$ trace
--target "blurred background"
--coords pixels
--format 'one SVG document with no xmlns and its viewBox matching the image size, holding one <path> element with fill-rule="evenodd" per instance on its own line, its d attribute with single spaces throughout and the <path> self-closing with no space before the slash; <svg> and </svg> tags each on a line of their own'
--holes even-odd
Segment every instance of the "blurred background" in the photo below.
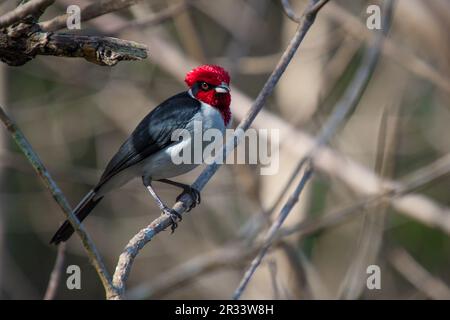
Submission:
<svg viewBox="0 0 450 320">
<path fill-rule="evenodd" d="M 296 24 L 285 15 L 280 0 L 196 0 L 188 1 L 144 0 L 131 7 L 82 23 L 79 33 L 114 36 L 147 44 L 149 51 L 148 60 L 121 63 L 113 67 L 103 67 L 78 59 L 39 56 L 22 67 L 0 66 L 0 103 L 21 128 L 73 206 L 96 183 L 109 159 L 140 120 L 161 101 L 185 89 L 182 76 L 194 66 L 203 63 L 218 63 L 230 71 L 233 86 L 231 110 L 237 115 L 233 120 L 236 127 L 242 117 L 243 104 L 255 98 L 296 30 Z M 450 150 L 450 38 L 450 0 L 397 0 L 388 42 L 383 47 L 379 63 L 358 106 L 328 145 L 341 161 L 327 170 L 318 169 L 285 224 L 286 228 L 331 215 L 380 190 L 379 179 L 397 181 L 447 155 Z M 445 173 L 414 190 L 418 202 L 413 211 L 388 201 L 355 210 L 351 216 L 307 233 L 294 232 L 277 243 L 265 258 L 242 298 L 260 299 L 450 299 L 450 215 L 450 177 Z M 202 204 L 186 215 L 173 235 L 168 231 L 161 233 L 144 248 L 135 261 L 127 287 L 129 297 L 139 299 L 229 299 L 254 255 L 253 245 L 282 207 L 270 210 L 300 159 L 306 146 L 291 140 L 289 144 L 282 144 L 279 152 L 280 170 L 275 176 L 261 176 L 256 165 L 223 165 L 202 193 Z M 352 80 L 371 37 L 366 25 L 368 4 L 381 4 L 377 1 L 332 0 L 323 8 L 265 107 L 266 115 L 273 115 L 282 122 L 256 124 L 260 128 L 282 125 L 296 130 L 310 139 L 315 136 Z M 0 135 L 0 299 L 42 299 L 58 252 L 48 241 L 65 217 L 2 126 Z M 157 207 L 137 179 L 106 197 L 84 223 L 112 273 L 122 250 L 130 238 L 160 214 Z M 75 235 L 67 244 L 65 266 L 75 264 L 81 267 L 81 290 L 67 290 L 64 272 L 56 295 L 56 299 L 104 299 L 103 288 L 78 239 Z M 41 21 L 66 13 L 67 5 L 76 4 L 84 8 L 91 1 L 61 0 L 48 8 Z M 375 264 L 381 269 L 381 290 L 368 290 L 366 267 Z M 163 184 L 156 184 L 157 189 L 168 204 L 173 204 L 179 191 Z M 198 168 L 177 180 L 191 184 L 203 168 Z M 17 1 L 7 0 L 0 3 L 0 15 L 17 6 Z M 147 19 L 173 7 L 173 15 L 159 21 Z M 300 15 L 307 1 L 291 0 L 292 8 Z M 338 163 L 357 169 L 342 171 Z M 439 213 L 442 220 L 426 219 Z M 381 177 L 369 182 L 365 177 Z"/>
</svg>

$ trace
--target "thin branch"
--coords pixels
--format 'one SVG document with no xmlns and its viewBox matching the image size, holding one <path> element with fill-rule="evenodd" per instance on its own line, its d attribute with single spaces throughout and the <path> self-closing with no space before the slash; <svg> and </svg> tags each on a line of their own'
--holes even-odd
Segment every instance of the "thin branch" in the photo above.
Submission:
<svg viewBox="0 0 450 320">
<path fill-rule="evenodd" d="M 265 237 L 262 247 L 257 255 L 252 262 L 250 266 L 244 275 L 238 287 L 233 295 L 233 299 L 239 299 L 247 286 L 254 273 L 260 264 L 262 260 L 267 253 L 273 242 L 279 230 L 292 209 L 299 199 L 300 195 L 304 189 L 307 183 L 311 177 L 313 172 L 312 168 L 308 164 L 300 182 L 293 193 L 283 207 L 279 215 L 270 228 Z"/>
<path fill-rule="evenodd" d="M 50 277 L 44 297 L 44 300 L 53 300 L 56 294 L 61 277 L 64 267 L 65 253 L 66 249 L 66 245 L 63 241 L 58 247 L 57 255 L 53 269 L 51 273 Z"/>
<path fill-rule="evenodd" d="M 268 262 L 268 269 L 271 280 L 271 282 L 273 290 L 273 299 L 275 300 L 279 300 L 280 298 L 280 290 L 278 281 L 277 276 L 277 265 L 276 260 L 273 259 Z"/>
<path fill-rule="evenodd" d="M 378 195 L 363 199 L 348 207 L 325 215 L 324 217 L 311 221 L 303 221 L 291 227 L 282 229 L 273 236 L 272 240 L 274 244 L 278 244 L 280 240 L 295 233 L 296 234 L 300 232 L 302 237 L 312 234 L 327 227 L 333 226 L 349 218 L 352 213 L 360 212 L 364 209 L 368 209 L 378 204 L 383 201 L 389 201 L 394 204 L 394 198 L 405 197 L 416 190 L 449 174 L 450 172 L 450 153 L 428 165 L 410 174 L 394 187 L 386 190 Z M 259 258 L 262 252 L 267 252 L 267 240 L 263 240 L 263 248 L 258 256 L 252 263 L 253 268 L 246 272 L 255 272 L 258 261 L 261 262 Z M 450 213 L 447 209 L 447 213 L 443 216 L 447 220 L 439 222 L 450 232 Z M 377 214 L 374 210 L 370 214 Z M 248 275 L 244 279 L 245 281 L 248 277 Z M 243 292 L 237 292 L 235 295 Z"/>
<path fill-rule="evenodd" d="M 15 9 L 1 16 L 0 17 L 0 29 L 11 25 L 17 22 L 22 20 L 28 16 L 33 15 L 36 19 L 44 12 L 46 8 L 53 4 L 56 0 L 33 0 L 21 5 L 20 5 Z"/>
<path fill-rule="evenodd" d="M 301 237 L 308 236 L 330 227 L 335 226 L 347 220 L 357 214 L 365 211 L 386 201 L 394 204 L 396 199 L 407 196 L 413 196 L 412 192 L 437 180 L 450 173 L 450 154 L 444 156 L 430 164 L 409 174 L 398 182 L 393 187 L 375 195 L 361 199 L 342 209 L 334 210 L 312 220 L 303 221 L 289 227 L 283 227 L 277 233 L 271 248 L 279 246 L 285 238 L 295 234 Z M 201 276 L 205 276 L 210 273 L 220 269 L 236 267 L 244 263 L 252 256 L 257 253 L 263 242 L 262 238 L 245 247 L 242 246 L 242 241 L 232 243 L 216 250 L 198 256 L 158 276 L 155 280 L 138 286 L 130 290 L 129 295 L 130 299 L 143 299 L 160 297 L 174 289 L 184 285 Z M 442 225 L 447 225 L 450 233 L 450 209 L 443 216 L 447 217 L 447 222 L 442 221 Z M 370 214 L 378 214 L 372 210 Z"/>
<path fill-rule="evenodd" d="M 233 299 L 239 299 L 244 291 L 256 270 L 267 253 L 275 238 L 276 234 L 294 206 L 299 199 L 300 195 L 313 172 L 310 162 L 314 162 L 314 157 L 318 149 L 328 142 L 343 122 L 355 108 L 358 104 L 376 66 L 381 50 L 382 41 L 389 28 L 391 20 L 393 7 L 393 1 L 385 1 L 385 6 L 383 12 L 383 31 L 379 32 L 373 43 L 367 51 L 362 62 L 362 66 L 358 70 L 354 78 L 346 91 L 335 107 L 333 112 L 323 127 L 317 138 L 313 147 L 300 162 L 297 167 L 298 171 L 294 172 L 294 177 L 306 164 L 307 166 L 300 181 L 295 190 L 283 207 L 279 215 L 270 228 L 265 237 L 264 243 L 260 251 L 253 261 L 243 277 L 233 295 Z M 318 2 L 316 6 L 321 5 Z M 291 178 L 289 182 L 294 181 Z"/>
<path fill-rule="evenodd" d="M 100 255 L 94 244 L 84 227 L 73 213 L 72 209 L 60 188 L 52 178 L 50 174 L 20 129 L 4 111 L 2 107 L 0 107 L 0 120 L 9 132 L 19 148 L 26 157 L 43 183 L 51 193 L 54 199 L 61 209 L 73 227 L 75 231 L 80 238 L 91 263 L 94 267 L 105 289 L 107 296 L 112 295 L 115 291 L 111 283 L 111 279 Z"/>
<path fill-rule="evenodd" d="M 387 38 L 384 44 L 383 53 L 416 75 L 433 83 L 434 85 L 447 93 L 450 93 L 450 78 L 439 70 L 435 68 L 428 62 L 422 59 L 403 46 L 399 45 L 396 41 Z M 347 32 L 358 38 L 363 40 L 371 36 L 372 33 L 361 20 L 343 8 L 337 2 L 332 2 L 327 10 L 323 11 L 325 15 L 336 21 L 345 28 Z"/>
<path fill-rule="evenodd" d="M 441 211 L 437 213 L 438 208 L 434 208 L 428 203 L 422 203 L 413 199 L 420 199 L 420 195 L 414 195 L 413 192 L 442 178 L 450 173 L 450 154 L 448 154 L 409 174 L 398 182 L 393 183 L 377 194 L 365 197 L 342 209 L 335 210 L 326 214 L 322 217 L 311 221 L 303 221 L 291 226 L 280 230 L 279 237 L 285 237 L 293 234 L 299 232 L 303 235 L 309 235 L 327 227 L 333 226 L 348 219 L 358 212 L 366 210 L 375 205 L 379 205 L 383 201 L 388 201 L 396 210 L 401 210 L 401 204 L 408 201 L 412 201 L 418 211 L 423 212 L 428 212 L 431 218 L 429 218 L 445 232 L 450 235 L 450 210 L 447 208 L 439 208 Z M 420 222 L 430 225 L 425 219 L 421 219 Z"/>
<path fill-rule="evenodd" d="M 236 242 L 232 245 L 228 245 L 197 256 L 160 274 L 154 279 L 147 283 L 141 284 L 134 288 L 130 289 L 126 296 L 131 299 L 151 299 L 160 298 L 175 289 L 185 286 L 194 280 L 218 270 L 241 267 L 256 251 L 247 247 L 245 248 Z"/>
<path fill-rule="evenodd" d="M 421 265 L 405 250 L 400 248 L 395 248 L 389 255 L 389 261 L 399 273 L 419 290 L 425 293 L 429 298 L 437 300 L 450 300 L 450 289 L 445 282 L 431 274 Z"/>
<path fill-rule="evenodd" d="M 129 29 L 135 28 L 147 28 L 155 26 L 163 23 L 187 10 L 193 0 L 184 0 L 180 2 L 175 4 L 174 4 L 163 10 L 150 16 L 142 18 L 138 20 L 127 21 L 122 25 L 116 26 L 112 29 L 108 30 L 108 34 L 114 35 Z"/>
<path fill-rule="evenodd" d="M 284 11 L 287 17 L 291 19 L 293 21 L 297 23 L 300 23 L 301 19 L 302 18 L 298 16 L 292 8 L 289 0 L 281 0 L 281 3 Z"/>
<path fill-rule="evenodd" d="M 390 204 L 386 201 L 382 202 L 372 206 L 367 210 L 363 210 L 362 215 L 363 215 L 355 252 L 341 284 L 338 295 L 339 299 L 351 300 L 358 299 L 363 292 L 365 285 L 365 270 L 368 265 L 375 263 L 381 249 L 384 233 L 385 217 Z M 394 168 L 396 153 L 398 149 L 399 127 L 399 117 L 400 101 L 397 105 L 385 107 L 383 111 L 378 132 L 378 136 L 375 167 L 375 171 L 379 173 L 382 178 L 392 178 L 394 172 Z"/>
<path fill-rule="evenodd" d="M 272 92 L 306 34 L 313 23 L 318 10 L 329 0 L 321 0 L 316 3 L 305 11 L 302 22 L 279 62 L 257 97 L 247 115 L 241 122 L 238 127 L 234 139 L 223 148 L 223 153 L 219 152 L 219 156 L 215 160 L 213 164 L 207 166 L 196 180 L 193 185 L 197 190 L 202 190 L 218 169 L 220 165 L 221 160 L 234 149 L 245 131 L 249 128 L 251 124 L 259 112 L 263 107 L 268 97 Z M 125 284 L 131 270 L 132 265 L 135 258 L 141 249 L 158 233 L 171 225 L 172 221 L 167 215 L 161 215 L 158 219 L 154 220 L 151 224 L 137 233 L 128 243 L 120 257 L 113 278 L 113 284 L 118 290 L 118 296 L 113 298 L 119 299 L 123 298 L 125 288 Z M 193 200 L 186 194 L 177 202 L 173 208 L 180 214 L 184 213 Z"/>
<path fill-rule="evenodd" d="M 108 1 L 100 1 L 94 2 L 90 4 L 81 10 L 80 15 L 81 21 L 87 21 L 109 13 L 123 9 L 135 4 L 142 0 L 110 0 Z M 39 24 L 42 30 L 47 31 L 55 31 L 66 27 L 66 22 L 69 14 L 64 14 L 44 22 L 42 22 Z"/>
<path fill-rule="evenodd" d="M 120 61 L 125 61 L 142 60 L 147 58 L 147 47 L 136 42 L 108 37 L 75 35 L 71 34 L 55 33 L 45 33 L 40 32 L 33 35 L 29 40 L 33 47 L 31 54 L 48 55 L 67 57 L 81 57 L 89 61 L 99 65 L 114 66 Z"/>
<path fill-rule="evenodd" d="M 366 87 L 370 80 L 378 62 L 383 42 L 391 24 L 393 5 L 393 1 L 386 1 L 386 2 L 382 15 L 383 19 L 382 32 L 377 32 L 373 42 L 367 50 L 362 60 L 361 65 L 344 94 L 335 107 L 333 112 L 323 127 L 317 138 L 317 141 L 315 146 L 311 153 L 312 158 L 319 147 L 327 143 L 332 137 L 346 118 L 352 113 L 358 104 L 364 92 Z"/>
<path fill-rule="evenodd" d="M 24 64 L 33 59 L 38 55 L 48 55 L 66 57 L 81 57 L 90 62 L 106 66 L 112 66 L 123 60 L 141 60 L 147 58 L 147 46 L 138 43 L 109 37 L 88 36 L 48 32 L 42 32 L 38 30 L 37 25 L 33 24 L 29 25 L 23 24 L 15 28 L 11 28 L 6 32 L 0 33 L 0 59 L 9 65 L 14 66 L 19 66 Z"/>
<path fill-rule="evenodd" d="M 105 66 L 112 66 L 123 60 L 141 60 L 147 58 L 147 46 L 134 42 L 109 37 L 87 36 L 70 34 L 47 32 L 43 32 L 35 18 L 33 21 L 27 20 L 18 20 L 23 23 L 5 29 L 0 32 L 0 60 L 12 66 L 19 66 L 24 64 L 33 59 L 38 55 L 46 55 L 70 57 L 81 57 L 90 62 Z M 37 1 L 32 1 L 18 7 L 24 12 L 24 8 L 39 8 L 41 15 L 46 7 L 52 3 L 46 2 L 39 7 L 37 7 Z M 116 8 L 111 5 L 106 8 Z"/>
</svg>

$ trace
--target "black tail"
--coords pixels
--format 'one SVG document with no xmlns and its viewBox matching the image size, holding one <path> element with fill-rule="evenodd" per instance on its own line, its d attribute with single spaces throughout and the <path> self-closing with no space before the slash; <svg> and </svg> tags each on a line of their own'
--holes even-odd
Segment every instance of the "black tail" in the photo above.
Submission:
<svg viewBox="0 0 450 320">
<path fill-rule="evenodd" d="M 74 213 L 81 223 L 87 216 L 95 207 L 99 203 L 103 197 L 97 198 L 99 199 L 94 199 L 95 195 L 95 191 L 90 191 L 81 201 L 77 206 L 74 211 Z M 56 245 L 60 243 L 60 242 L 64 242 L 68 240 L 74 232 L 74 230 L 72 226 L 68 220 L 66 220 L 57 231 L 51 239 L 50 243 Z"/>
</svg>

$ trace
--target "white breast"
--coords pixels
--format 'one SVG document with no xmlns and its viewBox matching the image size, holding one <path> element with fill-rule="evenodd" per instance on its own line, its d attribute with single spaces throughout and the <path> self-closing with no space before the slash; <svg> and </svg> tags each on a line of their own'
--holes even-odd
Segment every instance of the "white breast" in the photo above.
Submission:
<svg viewBox="0 0 450 320">
<path fill-rule="evenodd" d="M 121 172 L 111 179 L 101 190 L 102 195 L 125 184 L 133 178 L 145 176 L 151 177 L 151 180 L 167 179 L 189 172 L 199 165 L 198 163 L 180 164 L 175 164 L 172 159 L 173 154 L 180 154 L 180 150 L 188 150 L 192 145 L 192 139 L 185 139 L 177 143 L 172 145 L 161 150 L 137 164 Z M 225 127 L 223 119 L 219 111 L 213 107 L 205 103 L 201 102 L 201 107 L 200 111 L 194 118 L 194 120 L 186 129 L 195 134 L 195 127 L 192 123 L 195 121 L 201 122 L 202 131 L 199 135 L 203 136 L 204 132 L 209 129 L 219 129 L 223 136 L 225 132 Z M 203 143 L 203 148 L 209 143 Z"/>
<path fill-rule="evenodd" d="M 142 169 L 144 175 L 149 176 L 154 180 L 174 177 L 189 172 L 199 165 L 199 163 L 189 163 L 175 164 L 172 159 L 173 155 L 179 155 L 181 150 L 192 150 L 192 139 L 183 139 L 183 140 L 160 151 L 150 157 L 144 161 L 144 165 Z M 225 127 L 223 119 L 219 111 L 206 103 L 201 102 L 201 108 L 199 113 L 194 117 L 192 123 L 185 129 L 194 134 L 198 134 L 201 138 L 207 129 L 218 129 L 223 135 L 225 132 Z M 208 142 L 201 144 L 204 149 Z M 198 128 L 202 130 L 202 132 L 197 132 Z M 193 125 L 196 120 L 197 126 Z M 197 148 L 198 144 L 193 147 Z M 197 124 L 201 123 L 201 127 Z"/>
</svg>

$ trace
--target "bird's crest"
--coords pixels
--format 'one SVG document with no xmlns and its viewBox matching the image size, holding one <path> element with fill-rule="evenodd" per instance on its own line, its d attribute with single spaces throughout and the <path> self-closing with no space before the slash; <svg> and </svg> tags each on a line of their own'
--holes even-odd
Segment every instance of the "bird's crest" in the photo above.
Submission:
<svg viewBox="0 0 450 320">
<path fill-rule="evenodd" d="M 221 67 L 217 65 L 202 65 L 195 68 L 190 71 L 186 74 L 185 81 L 188 86 L 191 87 L 198 81 L 204 81 L 212 85 L 219 85 L 223 82 L 229 85 L 230 81 L 230 77 L 227 71 Z"/>
</svg>

